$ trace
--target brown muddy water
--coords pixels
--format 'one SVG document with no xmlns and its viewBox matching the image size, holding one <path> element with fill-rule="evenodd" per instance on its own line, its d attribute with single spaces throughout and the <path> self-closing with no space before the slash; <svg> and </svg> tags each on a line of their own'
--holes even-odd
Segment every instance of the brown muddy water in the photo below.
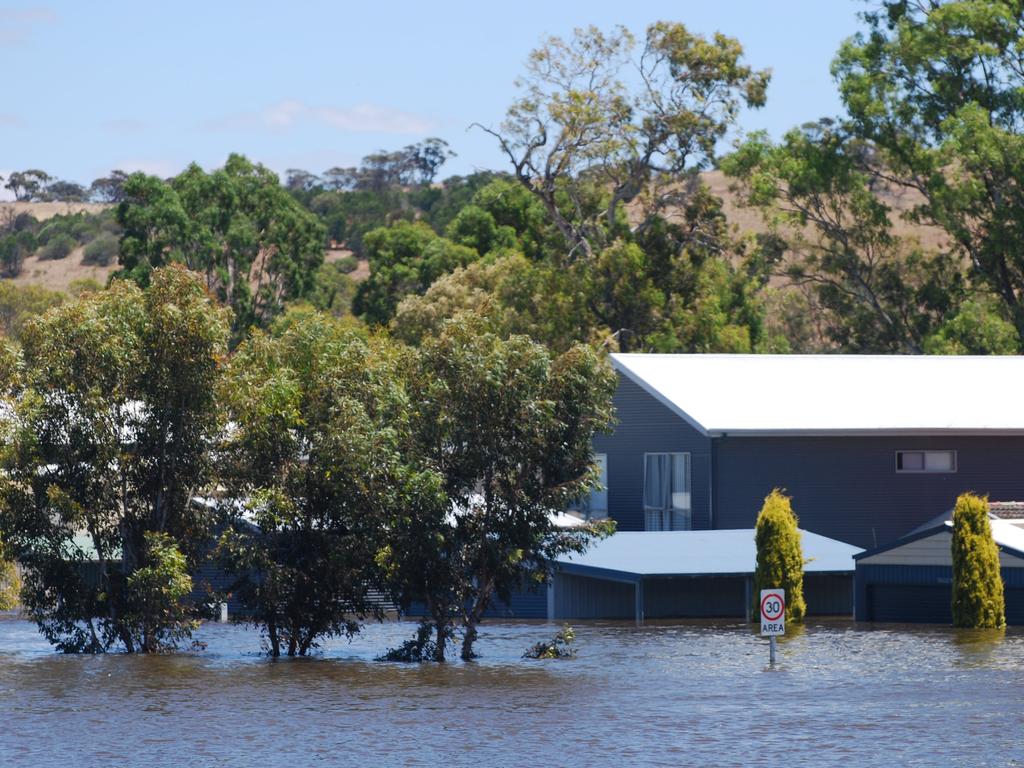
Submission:
<svg viewBox="0 0 1024 768">
<path fill-rule="evenodd" d="M 484 627 L 478 663 L 416 666 L 374 662 L 374 655 L 412 635 L 412 623 L 371 624 L 354 642 L 330 641 L 315 658 L 273 661 L 260 654 L 258 633 L 235 625 L 204 625 L 196 635 L 208 648 L 157 657 L 55 655 L 27 621 L 0 617 L 0 763 L 1 767 L 242 766 L 585 766 L 1024 766 L 1024 630 L 987 634 L 933 628 L 822 622 L 782 641 L 778 667 L 768 669 L 768 645 L 742 624 L 692 622 L 643 626 L 578 623 L 576 660 L 528 661 L 519 658 L 528 645 L 555 634 L 558 624 L 493 622 Z"/>
</svg>

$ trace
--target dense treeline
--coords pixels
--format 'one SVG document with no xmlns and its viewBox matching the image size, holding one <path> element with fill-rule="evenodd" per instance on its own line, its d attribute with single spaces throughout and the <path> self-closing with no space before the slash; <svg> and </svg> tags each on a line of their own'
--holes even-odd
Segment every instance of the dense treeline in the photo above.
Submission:
<svg viewBox="0 0 1024 768">
<path fill-rule="evenodd" d="M 463 659 L 473 658 L 478 625 L 493 599 L 542 585 L 553 559 L 608 531 L 602 523 L 561 530 L 552 517 L 594 482 L 590 438 L 610 425 L 614 375 L 596 351 L 582 344 L 556 356 L 524 336 L 499 337 L 474 315 L 459 315 L 419 349 L 344 325 L 323 313 L 296 313 L 269 334 L 255 330 L 228 356 L 231 315 L 208 291 L 202 274 L 168 266 L 151 270 L 145 290 L 128 280 L 64 303 L 26 326 L 20 347 L 0 346 L 0 524 L 6 553 L 25 568 L 21 602 L 47 638 L 63 652 L 160 651 L 188 637 L 214 596 L 191 581 L 198 565 L 211 560 L 237 579 L 232 589 L 266 635 L 272 653 L 305 654 L 325 637 L 350 634 L 381 607 L 367 599 L 371 588 L 392 596 L 400 606 L 420 600 L 430 612 L 415 655 L 441 660 L 460 631 Z"/>
<path fill-rule="evenodd" d="M 770 73 L 747 65 L 740 42 L 722 35 L 696 36 L 679 23 L 655 22 L 638 38 L 627 30 L 579 29 L 570 39 L 550 38 L 531 54 L 504 122 L 484 127 L 509 161 L 508 170 L 435 181 L 453 151 L 440 138 L 366 156 L 358 167 L 288 171 L 283 185 L 265 169 L 237 156 L 209 174 L 194 166 L 170 181 L 116 172 L 91 184 L 90 198 L 118 204 L 121 275 L 145 284 L 146 269 L 173 260 L 205 273 L 211 290 L 235 310 L 235 343 L 251 325 L 266 328 L 289 304 L 306 303 L 418 342 L 459 310 L 475 309 L 500 333 L 522 332 L 558 351 L 584 340 L 620 350 L 1015 354 L 1024 339 L 1024 267 L 1019 258 L 1024 202 L 1016 190 L 1020 157 L 1020 4 L 1001 2 L 904 3 L 893 0 L 863 14 L 864 30 L 843 43 L 833 68 L 847 113 L 796 128 L 777 143 L 755 132 L 719 158 L 724 141 L 737 130 L 740 110 L 764 105 Z M 729 176 L 735 200 L 764 218 L 755 231 L 737 231 L 700 175 L 715 168 Z M 22 200 L 52 198 L 53 179 L 36 170 L 11 174 L 7 184 Z M 22 228 L 10 227 L 0 246 L 5 263 L 14 266 L 32 244 Z M 357 283 L 346 275 L 356 263 L 323 259 L 324 248 L 346 249 L 368 264 L 369 278 Z M 58 255 L 70 242 L 59 238 L 49 247 Z M 111 253 L 109 238 L 94 250 Z"/>
</svg>

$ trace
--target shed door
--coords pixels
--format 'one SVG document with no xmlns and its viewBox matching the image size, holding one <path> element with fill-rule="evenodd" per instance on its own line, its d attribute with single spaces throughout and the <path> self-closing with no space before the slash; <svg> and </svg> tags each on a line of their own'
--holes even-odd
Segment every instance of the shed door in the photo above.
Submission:
<svg viewBox="0 0 1024 768">
<path fill-rule="evenodd" d="M 949 585 L 912 585 L 878 584 L 868 586 L 868 619 L 872 621 L 902 623 L 952 623 L 951 604 L 951 589 Z"/>
</svg>

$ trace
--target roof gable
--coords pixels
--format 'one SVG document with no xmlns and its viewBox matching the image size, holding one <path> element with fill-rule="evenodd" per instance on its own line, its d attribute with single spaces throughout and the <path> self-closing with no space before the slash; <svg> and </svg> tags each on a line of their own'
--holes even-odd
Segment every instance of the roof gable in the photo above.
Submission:
<svg viewBox="0 0 1024 768">
<path fill-rule="evenodd" d="M 719 355 L 612 354 L 614 367 L 705 435 L 924 434 L 1024 434 L 1024 399 L 1018 396 L 1024 377 L 1024 356 L 991 356 Z"/>
</svg>

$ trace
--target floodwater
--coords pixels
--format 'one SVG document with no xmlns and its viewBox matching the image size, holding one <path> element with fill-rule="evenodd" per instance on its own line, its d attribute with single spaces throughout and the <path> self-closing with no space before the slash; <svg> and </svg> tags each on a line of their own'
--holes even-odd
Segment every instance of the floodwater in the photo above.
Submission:
<svg viewBox="0 0 1024 768">
<path fill-rule="evenodd" d="M 29 622 L 0 617 L 0 766 L 71 767 L 87 766 L 406 766 L 697 766 L 1024 766 L 1024 630 L 976 634 L 939 628 L 853 625 L 847 622 L 812 623 L 780 644 L 778 665 L 768 668 L 768 644 L 743 624 L 695 622 L 633 626 L 608 623 L 577 623 L 577 659 L 527 662 L 519 657 L 528 646 L 557 632 L 554 623 L 491 623 L 484 626 L 478 663 L 418 666 L 374 662 L 374 656 L 412 635 L 414 624 L 394 622 L 369 626 L 354 642 L 330 641 L 315 658 L 272 661 L 259 653 L 259 633 L 233 625 L 205 624 L 195 636 L 207 649 L 154 657 L 68 656 L 53 653 Z"/>
</svg>

